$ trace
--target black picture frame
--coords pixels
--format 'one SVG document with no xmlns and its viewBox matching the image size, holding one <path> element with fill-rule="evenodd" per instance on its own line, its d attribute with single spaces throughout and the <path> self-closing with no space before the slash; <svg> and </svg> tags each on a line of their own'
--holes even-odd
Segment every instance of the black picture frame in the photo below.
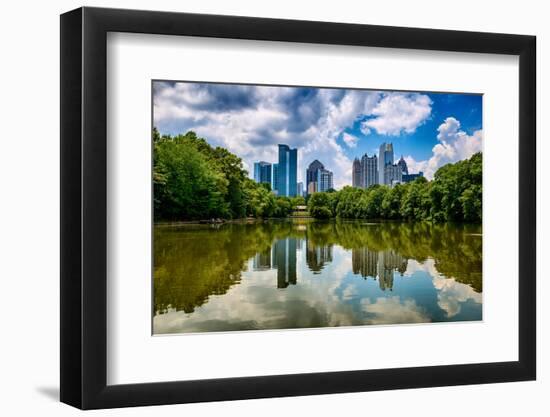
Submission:
<svg viewBox="0 0 550 417">
<path fill-rule="evenodd" d="M 536 38 L 532 36 L 272 19 L 83 7 L 61 15 L 61 310 L 61 401 L 82 409 L 89 409 L 321 394 L 532 380 L 536 378 L 536 87 Z M 519 361 L 489 363 L 264 376 L 107 386 L 107 180 L 106 41 L 108 32 L 120 32 L 328 44 L 514 55 L 519 56 L 519 287 Z"/>
</svg>

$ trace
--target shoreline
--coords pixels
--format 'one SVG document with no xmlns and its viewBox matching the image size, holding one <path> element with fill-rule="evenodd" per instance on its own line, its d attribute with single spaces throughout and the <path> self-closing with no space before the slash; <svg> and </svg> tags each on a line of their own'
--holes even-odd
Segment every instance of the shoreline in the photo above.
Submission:
<svg viewBox="0 0 550 417">
<path fill-rule="evenodd" d="M 436 225 L 449 224 L 478 225 L 482 225 L 482 223 L 448 222 L 442 222 L 438 223 L 425 220 L 415 221 L 411 221 L 395 219 L 382 219 L 378 218 L 366 219 L 359 218 L 355 219 L 347 218 L 342 218 L 316 219 L 311 216 L 290 216 L 282 218 L 253 218 L 229 219 L 209 219 L 181 221 L 163 221 L 157 222 L 153 221 L 153 227 L 163 227 L 194 226 L 198 225 L 207 226 L 219 226 L 229 224 L 250 224 L 277 221 L 298 220 L 303 220 L 323 222 L 337 221 L 346 222 L 353 222 L 362 221 L 369 224 L 394 223 L 428 223 Z"/>
</svg>

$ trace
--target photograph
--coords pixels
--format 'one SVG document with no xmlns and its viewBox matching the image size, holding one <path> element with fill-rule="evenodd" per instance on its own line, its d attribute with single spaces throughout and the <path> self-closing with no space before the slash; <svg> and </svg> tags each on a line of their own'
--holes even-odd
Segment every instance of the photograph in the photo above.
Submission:
<svg viewBox="0 0 550 417">
<path fill-rule="evenodd" d="M 472 321 L 482 321 L 482 164 L 482 94 L 421 92 L 320 87 L 257 85 L 161 80 L 152 80 L 153 213 L 153 335 L 168 334 Z"/>
</svg>

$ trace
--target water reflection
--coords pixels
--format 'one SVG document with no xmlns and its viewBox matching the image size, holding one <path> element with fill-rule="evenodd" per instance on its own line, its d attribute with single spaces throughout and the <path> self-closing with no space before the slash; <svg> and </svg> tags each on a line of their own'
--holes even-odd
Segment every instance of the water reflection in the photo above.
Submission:
<svg viewBox="0 0 550 417">
<path fill-rule="evenodd" d="M 387 289 L 391 291 L 393 287 L 394 272 L 398 271 L 402 277 L 407 268 L 407 259 L 392 250 L 387 250 L 378 252 L 371 250 L 367 247 L 352 249 L 352 265 L 354 274 L 359 274 L 365 279 L 369 278 L 378 279 L 380 288 L 383 292 Z"/>
<path fill-rule="evenodd" d="M 311 242 L 306 239 L 306 261 L 309 268 L 314 274 L 320 274 L 326 264 L 332 262 L 333 258 L 333 245 L 322 245 L 316 244 Z"/>
<path fill-rule="evenodd" d="M 215 228 L 207 226 L 155 227 L 154 288 L 154 333 L 166 333 L 314 327 L 472 320 L 481 320 L 481 290 L 482 242 L 480 226 L 388 223 L 370 224 L 362 222 L 332 222 L 322 223 L 303 220 L 240 224 L 230 224 Z"/>
</svg>

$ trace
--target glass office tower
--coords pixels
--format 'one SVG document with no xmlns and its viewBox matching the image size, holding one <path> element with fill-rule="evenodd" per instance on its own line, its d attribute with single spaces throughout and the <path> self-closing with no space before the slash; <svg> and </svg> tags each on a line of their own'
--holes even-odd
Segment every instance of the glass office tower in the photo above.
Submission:
<svg viewBox="0 0 550 417">
<path fill-rule="evenodd" d="M 280 196 L 296 197 L 297 193 L 297 149 L 291 149 L 288 145 L 280 144 L 277 146 L 279 151 L 277 181 L 277 194 Z"/>
</svg>

